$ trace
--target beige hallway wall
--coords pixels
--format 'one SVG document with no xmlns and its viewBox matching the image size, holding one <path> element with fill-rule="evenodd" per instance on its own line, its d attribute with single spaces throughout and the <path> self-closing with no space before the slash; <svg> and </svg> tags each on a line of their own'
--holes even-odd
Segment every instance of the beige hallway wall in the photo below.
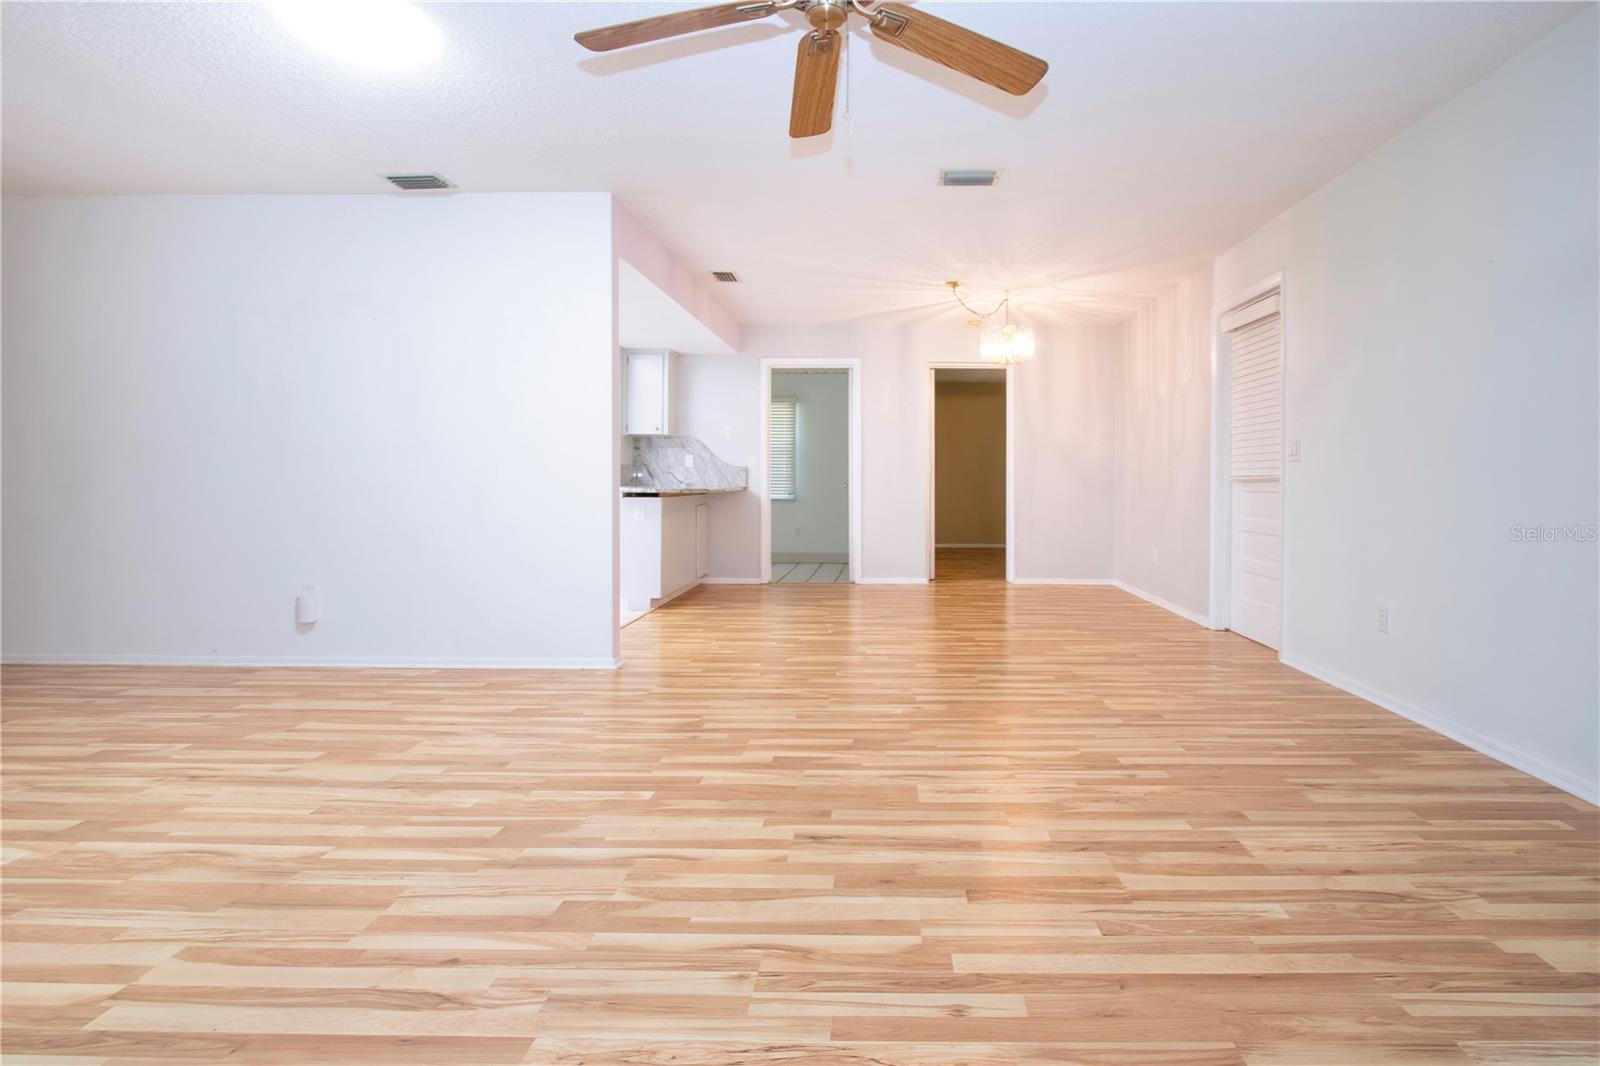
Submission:
<svg viewBox="0 0 1600 1066">
<path fill-rule="evenodd" d="M 935 538 L 937 544 L 1005 544 L 1005 382 L 967 381 L 940 381 L 935 389 Z"/>
</svg>

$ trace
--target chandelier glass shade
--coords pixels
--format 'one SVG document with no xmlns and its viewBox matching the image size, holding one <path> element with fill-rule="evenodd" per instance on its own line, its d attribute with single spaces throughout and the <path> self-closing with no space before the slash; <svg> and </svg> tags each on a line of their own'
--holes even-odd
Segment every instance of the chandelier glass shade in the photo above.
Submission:
<svg viewBox="0 0 1600 1066">
<path fill-rule="evenodd" d="M 1007 365 L 1026 362 L 1034 356 L 1036 348 L 1035 336 L 1030 326 L 1008 323 L 984 328 L 980 340 L 980 357 L 983 361 Z"/>
<path fill-rule="evenodd" d="M 1001 365 L 1018 364 L 1032 359 L 1036 351 L 1036 340 L 1032 327 L 1011 323 L 1009 311 L 1010 298 L 1009 293 L 990 311 L 982 311 L 973 307 L 964 299 L 959 291 L 961 283 L 955 279 L 946 282 L 955 301 L 973 317 L 969 324 L 978 325 L 992 316 L 1004 312 L 1003 324 L 987 326 L 981 333 L 979 351 L 981 361 Z"/>
</svg>

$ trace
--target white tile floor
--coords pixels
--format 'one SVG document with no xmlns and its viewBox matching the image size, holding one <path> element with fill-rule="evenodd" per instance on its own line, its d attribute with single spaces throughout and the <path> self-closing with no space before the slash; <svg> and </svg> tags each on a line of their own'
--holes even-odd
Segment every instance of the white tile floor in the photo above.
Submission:
<svg viewBox="0 0 1600 1066">
<path fill-rule="evenodd" d="M 847 564 L 835 563 L 817 563 L 811 562 L 787 563 L 773 562 L 771 582 L 778 583 L 801 583 L 812 584 L 849 583 L 850 579 Z"/>
</svg>

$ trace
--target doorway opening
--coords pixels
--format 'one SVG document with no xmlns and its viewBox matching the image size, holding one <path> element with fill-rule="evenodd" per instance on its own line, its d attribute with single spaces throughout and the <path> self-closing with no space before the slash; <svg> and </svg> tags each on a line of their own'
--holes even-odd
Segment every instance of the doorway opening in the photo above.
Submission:
<svg viewBox="0 0 1600 1066">
<path fill-rule="evenodd" d="M 930 542 L 929 577 L 947 581 L 1007 581 L 1011 572 L 1009 553 L 1010 505 L 1008 369 L 1003 367 L 936 366 L 931 369 L 930 512 Z"/>
<path fill-rule="evenodd" d="M 844 585 L 855 581 L 859 538 L 856 492 L 859 436 L 855 367 L 848 363 L 794 365 L 778 363 L 763 367 L 766 489 L 763 495 L 763 575 L 767 582 L 786 585 Z"/>
</svg>

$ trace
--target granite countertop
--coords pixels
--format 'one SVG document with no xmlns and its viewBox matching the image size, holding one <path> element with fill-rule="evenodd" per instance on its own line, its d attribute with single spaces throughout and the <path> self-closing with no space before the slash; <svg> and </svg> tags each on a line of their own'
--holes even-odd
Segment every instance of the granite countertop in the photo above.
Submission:
<svg viewBox="0 0 1600 1066">
<path fill-rule="evenodd" d="M 745 491 L 748 483 L 748 470 L 724 462 L 698 439 L 686 436 L 641 436 L 625 438 L 632 444 L 621 472 L 620 490 L 624 496 L 667 496 Z M 636 479 L 635 474 L 642 474 L 642 480 Z"/>
<path fill-rule="evenodd" d="M 698 488 L 676 488 L 663 490 L 658 488 L 621 486 L 621 495 L 637 497 L 671 497 L 726 493 L 743 491 L 743 488 L 712 487 Z"/>
</svg>

